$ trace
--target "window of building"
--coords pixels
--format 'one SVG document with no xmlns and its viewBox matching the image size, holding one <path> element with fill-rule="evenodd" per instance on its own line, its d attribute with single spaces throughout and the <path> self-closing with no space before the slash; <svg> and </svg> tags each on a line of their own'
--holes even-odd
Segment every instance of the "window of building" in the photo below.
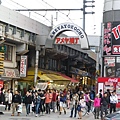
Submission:
<svg viewBox="0 0 120 120">
<path fill-rule="evenodd" d="M 12 61 L 12 58 L 13 46 L 7 45 L 5 45 L 6 49 L 5 53 L 4 56 L 5 54 L 4 59 L 7 61 Z"/>
</svg>

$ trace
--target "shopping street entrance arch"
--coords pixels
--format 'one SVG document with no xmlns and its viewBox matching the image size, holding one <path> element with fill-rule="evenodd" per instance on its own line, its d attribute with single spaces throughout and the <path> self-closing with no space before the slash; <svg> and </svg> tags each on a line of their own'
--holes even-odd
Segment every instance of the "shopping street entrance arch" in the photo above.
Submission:
<svg viewBox="0 0 120 120">
<path fill-rule="evenodd" d="M 89 49 L 89 44 L 88 40 L 87 35 L 82 28 L 75 24 L 71 23 L 62 23 L 58 25 L 53 28 L 50 32 L 48 37 L 46 41 L 46 45 L 44 45 L 48 47 L 46 48 L 52 48 L 52 45 L 55 44 L 80 44 L 82 49 Z M 70 38 L 66 37 L 67 38 L 56 39 L 58 36 L 64 32 L 66 31 L 71 31 L 75 33 L 77 36 L 78 34 L 78 38 L 72 38 L 74 37 Z"/>
</svg>

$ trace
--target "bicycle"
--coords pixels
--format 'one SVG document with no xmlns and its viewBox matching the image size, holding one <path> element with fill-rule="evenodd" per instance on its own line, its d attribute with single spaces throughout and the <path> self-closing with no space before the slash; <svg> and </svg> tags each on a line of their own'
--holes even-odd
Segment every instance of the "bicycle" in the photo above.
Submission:
<svg viewBox="0 0 120 120">
<path fill-rule="evenodd" d="M 83 117 L 88 114 L 89 115 L 87 106 L 84 106 L 86 107 L 81 108 L 82 114 Z M 93 115 L 95 115 L 94 108 L 92 105 L 90 111 L 91 111 Z"/>
</svg>

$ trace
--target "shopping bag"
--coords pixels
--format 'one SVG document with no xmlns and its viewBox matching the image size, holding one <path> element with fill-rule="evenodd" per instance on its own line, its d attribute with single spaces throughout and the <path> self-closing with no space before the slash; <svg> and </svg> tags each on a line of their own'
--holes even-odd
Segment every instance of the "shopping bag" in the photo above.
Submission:
<svg viewBox="0 0 120 120">
<path fill-rule="evenodd" d="M 19 103 L 17 112 L 22 113 L 22 105 L 20 104 Z"/>
<path fill-rule="evenodd" d="M 63 108 L 66 108 L 67 107 L 66 103 L 63 103 Z"/>
</svg>

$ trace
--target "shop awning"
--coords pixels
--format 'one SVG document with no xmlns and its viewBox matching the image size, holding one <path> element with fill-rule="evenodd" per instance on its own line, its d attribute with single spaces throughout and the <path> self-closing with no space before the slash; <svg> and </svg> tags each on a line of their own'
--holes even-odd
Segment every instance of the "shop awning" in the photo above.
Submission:
<svg viewBox="0 0 120 120">
<path fill-rule="evenodd" d="M 52 79 L 43 74 L 43 75 L 38 74 L 38 78 L 39 76 L 40 80 L 44 80 L 48 81 L 52 80 Z"/>
<path fill-rule="evenodd" d="M 57 81 L 64 81 L 62 80 L 67 81 L 69 80 L 67 79 L 66 78 L 61 76 L 62 75 L 51 74 L 47 74 L 39 75 L 38 73 L 38 78 L 39 76 L 40 80 L 52 81 L 50 80 Z"/>
<path fill-rule="evenodd" d="M 63 74 L 56 72 L 48 70 L 39 69 L 38 72 L 38 80 L 39 80 L 43 81 L 41 80 L 45 81 L 65 81 L 69 82 L 70 81 L 71 82 L 78 83 L 78 81 L 71 78 Z M 29 70 L 28 68 L 27 77 L 21 79 L 28 81 L 34 81 L 34 68 L 30 68 Z"/>
<path fill-rule="evenodd" d="M 70 78 L 70 77 L 60 73 L 58 74 L 65 78 L 69 80 L 74 83 L 78 83 L 80 81 L 74 80 L 76 79 Z"/>
</svg>

